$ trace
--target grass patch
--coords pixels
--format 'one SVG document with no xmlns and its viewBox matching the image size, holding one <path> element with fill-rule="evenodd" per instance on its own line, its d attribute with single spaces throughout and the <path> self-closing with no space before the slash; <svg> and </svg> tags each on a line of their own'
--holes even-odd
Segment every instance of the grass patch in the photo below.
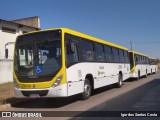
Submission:
<svg viewBox="0 0 160 120">
<path fill-rule="evenodd" d="M 8 83 L 0 84 L 0 105 L 3 104 L 7 103 L 7 100 L 13 98 L 14 96 L 13 83 L 14 82 L 10 82 Z"/>
</svg>

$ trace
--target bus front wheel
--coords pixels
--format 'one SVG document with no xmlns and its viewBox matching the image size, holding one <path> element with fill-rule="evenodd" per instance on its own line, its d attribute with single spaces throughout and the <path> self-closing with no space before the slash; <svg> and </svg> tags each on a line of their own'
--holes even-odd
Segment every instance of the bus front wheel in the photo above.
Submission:
<svg viewBox="0 0 160 120">
<path fill-rule="evenodd" d="M 91 85 L 89 80 L 87 79 L 86 78 L 84 85 L 84 90 L 82 94 L 81 92 L 81 98 L 84 100 L 88 99 L 91 95 Z"/>
</svg>

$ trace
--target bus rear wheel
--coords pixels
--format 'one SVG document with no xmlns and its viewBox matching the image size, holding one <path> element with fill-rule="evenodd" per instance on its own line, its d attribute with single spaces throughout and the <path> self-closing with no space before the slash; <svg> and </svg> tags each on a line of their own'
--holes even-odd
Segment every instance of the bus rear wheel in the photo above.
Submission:
<svg viewBox="0 0 160 120">
<path fill-rule="evenodd" d="M 120 88 L 121 87 L 123 83 L 122 76 L 123 75 L 119 74 L 118 79 L 118 83 L 116 85 L 117 88 Z"/>
<path fill-rule="evenodd" d="M 138 80 L 140 79 L 140 71 L 138 71 L 138 77 L 135 79 Z"/>
<path fill-rule="evenodd" d="M 89 80 L 87 79 L 86 78 L 84 85 L 84 90 L 82 94 L 81 92 L 81 99 L 84 100 L 88 99 L 91 95 L 91 85 Z"/>
<path fill-rule="evenodd" d="M 145 79 L 146 77 L 147 79 L 148 74 L 146 69 Z"/>
</svg>

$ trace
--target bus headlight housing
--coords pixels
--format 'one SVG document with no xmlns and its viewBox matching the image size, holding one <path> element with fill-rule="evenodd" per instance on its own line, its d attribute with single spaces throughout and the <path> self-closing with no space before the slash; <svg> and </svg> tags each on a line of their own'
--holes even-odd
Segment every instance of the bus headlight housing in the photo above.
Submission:
<svg viewBox="0 0 160 120">
<path fill-rule="evenodd" d="M 63 76 L 64 75 L 60 75 L 53 84 L 52 87 L 55 87 L 59 85 L 62 80 Z"/>
</svg>

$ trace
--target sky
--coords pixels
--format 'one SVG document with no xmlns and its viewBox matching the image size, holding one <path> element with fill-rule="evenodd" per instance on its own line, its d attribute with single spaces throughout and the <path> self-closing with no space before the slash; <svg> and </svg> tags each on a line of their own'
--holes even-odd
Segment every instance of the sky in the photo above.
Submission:
<svg viewBox="0 0 160 120">
<path fill-rule="evenodd" d="M 1 7 L 0 8 L 0 19 L 8 20 L 12 20 L 29 17 L 35 16 L 39 16 L 40 18 L 41 29 L 55 28 L 59 28 L 63 27 L 72 29 L 95 37 L 114 43 L 118 44 L 131 49 L 131 45 L 130 44 L 132 40 L 132 46 L 133 50 L 143 53 L 156 58 L 160 58 L 160 0 L 0 0 Z"/>
</svg>

